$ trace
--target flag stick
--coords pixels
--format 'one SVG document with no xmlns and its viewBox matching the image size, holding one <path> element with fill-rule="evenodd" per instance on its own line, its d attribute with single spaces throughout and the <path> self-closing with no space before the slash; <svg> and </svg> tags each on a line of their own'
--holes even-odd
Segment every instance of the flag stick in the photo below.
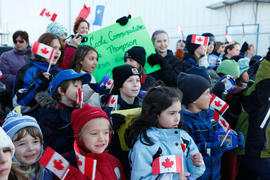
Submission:
<svg viewBox="0 0 270 180">
<path fill-rule="evenodd" d="M 226 134 L 221 143 L 220 146 L 221 147 L 225 141 L 228 135 L 230 130 L 226 133 Z"/>
<path fill-rule="evenodd" d="M 70 170 L 69 167 L 65 172 L 62 178 L 60 179 L 63 180 L 64 180 L 66 176 Z"/>
<path fill-rule="evenodd" d="M 50 60 L 49 61 L 49 65 L 47 71 L 47 73 L 49 73 L 52 63 L 53 59 L 54 61 L 55 52 L 56 51 L 54 51 L 52 56 Z"/>
<path fill-rule="evenodd" d="M 270 107 L 263 121 L 260 126 L 260 128 L 264 128 L 265 125 L 270 115 Z"/>
</svg>

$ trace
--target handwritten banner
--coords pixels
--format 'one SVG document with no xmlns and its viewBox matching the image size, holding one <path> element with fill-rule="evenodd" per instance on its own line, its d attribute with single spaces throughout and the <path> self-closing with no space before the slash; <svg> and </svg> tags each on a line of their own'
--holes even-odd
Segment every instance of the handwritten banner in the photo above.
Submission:
<svg viewBox="0 0 270 180">
<path fill-rule="evenodd" d="M 94 32 L 87 35 L 88 41 L 82 44 L 94 47 L 97 51 L 99 55 L 98 64 L 96 69 L 93 74 L 98 83 L 104 75 L 108 74 L 112 78 L 112 69 L 117 66 L 124 64 L 124 56 L 125 52 L 134 46 L 141 46 L 145 48 L 146 54 L 146 58 L 153 53 L 156 53 L 151 40 L 144 24 L 141 17 L 131 18 L 126 25 L 122 26 L 117 23 Z M 147 74 L 148 74 L 157 70 L 161 68 L 157 65 L 152 67 L 146 62 L 145 67 Z"/>
</svg>

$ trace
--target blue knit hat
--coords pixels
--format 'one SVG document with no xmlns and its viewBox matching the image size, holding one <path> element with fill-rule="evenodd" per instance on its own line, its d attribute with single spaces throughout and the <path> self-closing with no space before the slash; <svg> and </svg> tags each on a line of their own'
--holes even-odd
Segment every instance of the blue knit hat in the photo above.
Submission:
<svg viewBox="0 0 270 180">
<path fill-rule="evenodd" d="M 60 36 L 64 34 L 67 35 L 68 33 L 67 34 L 67 29 L 62 25 L 56 22 L 52 22 L 54 23 L 50 23 L 47 27 L 46 33 L 47 32 L 52 33 L 58 35 L 56 36 Z"/>
<path fill-rule="evenodd" d="M 64 81 L 66 80 L 70 80 L 80 78 L 82 79 L 82 84 L 86 84 L 90 82 L 91 80 L 91 75 L 88 73 L 77 73 L 72 69 L 67 69 L 60 72 L 54 77 L 49 86 L 48 91 L 49 89 L 49 94 L 52 95 L 56 92 L 57 87 Z"/>
<path fill-rule="evenodd" d="M 4 122 L 2 126 L 3 129 L 13 142 L 14 135 L 22 129 L 26 127 L 34 127 L 38 129 L 40 133 L 42 138 L 41 141 L 41 151 L 40 155 L 37 160 L 38 161 L 41 156 L 43 151 L 43 147 L 42 143 L 43 141 L 43 137 L 42 132 L 35 118 L 31 116 L 25 115 L 23 115 L 19 112 L 15 110 L 14 110 L 10 112 L 9 113 L 6 117 Z M 18 161 L 14 155 L 13 160 L 13 161 L 18 162 Z"/>
<path fill-rule="evenodd" d="M 250 59 L 248 58 L 241 58 L 241 60 L 240 58 L 238 62 L 237 62 L 239 66 L 240 70 L 240 75 L 241 77 L 242 73 L 248 70 L 250 66 L 249 65 Z"/>
</svg>

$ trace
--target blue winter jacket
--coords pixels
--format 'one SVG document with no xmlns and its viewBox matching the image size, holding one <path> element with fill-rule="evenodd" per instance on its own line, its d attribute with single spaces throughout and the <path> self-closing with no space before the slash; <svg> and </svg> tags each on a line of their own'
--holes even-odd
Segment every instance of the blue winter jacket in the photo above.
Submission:
<svg viewBox="0 0 270 180">
<path fill-rule="evenodd" d="M 153 127 L 147 130 L 147 135 L 154 144 L 154 145 L 150 146 L 146 145 L 141 142 L 140 136 L 134 145 L 132 149 L 130 149 L 129 157 L 131 168 L 132 168 L 131 173 L 131 180 L 144 179 L 152 179 L 163 178 L 168 175 L 174 180 L 179 179 L 179 173 L 169 173 L 156 175 L 152 175 L 152 166 L 153 160 L 160 156 L 173 155 L 183 156 L 184 172 L 190 172 L 193 176 L 198 177 L 202 175 L 205 170 L 205 166 L 204 163 L 198 167 L 194 166 L 190 156 L 195 153 L 199 152 L 197 147 L 193 140 L 188 133 L 183 130 L 179 129 L 163 129 Z M 187 149 L 183 150 L 181 144 L 185 144 Z M 141 137 L 143 140 L 144 141 L 143 137 Z"/>
</svg>

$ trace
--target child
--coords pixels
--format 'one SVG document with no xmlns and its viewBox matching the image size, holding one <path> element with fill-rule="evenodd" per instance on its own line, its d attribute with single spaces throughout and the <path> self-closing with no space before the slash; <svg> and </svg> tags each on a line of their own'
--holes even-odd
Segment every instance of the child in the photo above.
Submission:
<svg viewBox="0 0 270 180">
<path fill-rule="evenodd" d="M 90 83 L 91 78 L 90 74 L 86 73 L 76 73 L 73 69 L 69 69 L 59 72 L 52 81 L 49 88 L 49 92 L 51 96 L 48 96 L 48 93 L 41 93 L 36 96 L 36 99 L 40 106 L 37 111 L 37 115 L 36 117 L 41 128 L 43 133 L 44 137 L 45 144 L 61 154 L 70 152 L 72 149 L 73 138 L 73 134 L 72 129 L 70 124 L 71 114 L 73 110 L 78 108 L 78 105 L 76 104 L 78 93 L 78 89 L 82 88 L 82 84 Z"/>
<path fill-rule="evenodd" d="M 225 54 L 223 56 L 222 61 L 228 59 L 232 59 L 232 57 L 237 56 L 240 54 L 240 44 L 236 42 L 232 44 L 227 44 L 225 47 Z"/>
<path fill-rule="evenodd" d="M 246 57 L 247 58 L 243 58 L 239 59 L 239 61 L 237 62 L 239 66 L 240 70 L 240 76 L 237 80 L 236 82 L 239 86 L 244 87 L 246 87 L 248 82 L 249 82 L 249 73 L 248 75 L 249 65 L 250 59 Z"/>
<path fill-rule="evenodd" d="M 202 157 L 192 139 L 182 128 L 182 124 L 180 120 L 181 100 L 182 96 L 179 90 L 172 88 L 159 86 L 161 87 L 155 87 L 149 90 L 143 101 L 141 115 L 133 120 L 125 132 L 125 139 L 127 144 L 130 149 L 129 157 L 132 170 L 131 171 L 131 179 L 140 179 L 144 178 L 155 179 L 162 179 L 170 176 L 170 179 L 178 179 L 183 178 L 190 173 L 197 178 L 203 174 L 205 167 Z M 183 160 L 183 170 L 184 174 L 172 173 L 153 175 L 152 172 L 152 164 L 155 159 L 161 156 L 166 156 L 169 155 L 175 155 L 182 156 Z"/>
<path fill-rule="evenodd" d="M 22 67 L 17 73 L 16 77 L 14 91 L 15 95 L 14 101 L 16 102 L 14 106 L 17 104 L 24 106 L 27 108 L 22 112 L 28 112 L 34 109 L 36 106 L 35 96 L 37 92 L 44 91 L 48 88 L 50 80 L 61 70 L 55 66 L 60 60 L 61 62 L 63 46 L 60 39 L 57 35 L 50 33 L 44 33 L 39 37 L 38 42 L 43 43 L 52 47 L 55 49 L 55 53 L 54 58 L 50 61 L 52 61 L 52 65 L 49 72 L 47 74 L 47 70 L 49 66 L 50 60 L 44 58 L 39 56 L 40 55 L 35 55 L 33 60 L 30 60 L 30 63 Z"/>
<path fill-rule="evenodd" d="M 176 78 L 178 74 L 182 71 L 182 64 L 179 60 L 179 59 L 174 56 L 172 51 L 168 49 L 169 41 L 167 32 L 166 32 L 162 30 L 156 30 L 152 35 L 152 42 L 155 48 L 156 52 L 156 53 L 149 56 L 147 60 L 150 65 L 152 66 L 158 64 L 160 65 L 161 69 L 150 74 L 152 76 L 157 80 L 162 80 L 166 85 L 174 87 L 176 86 Z"/>
<path fill-rule="evenodd" d="M 181 73 L 178 77 L 178 87 L 183 93 L 183 98 L 182 102 L 185 107 L 182 111 L 183 117 L 183 122 L 187 127 L 191 136 L 194 140 L 197 145 L 199 150 L 202 154 L 206 166 L 206 170 L 202 176 L 197 179 L 204 180 L 216 180 L 220 179 L 220 163 L 222 154 L 224 153 L 227 146 L 227 141 L 220 147 L 220 141 L 216 142 L 214 140 L 214 136 L 219 126 L 216 121 L 212 120 L 214 112 L 209 107 L 211 97 L 210 92 L 210 83 L 204 78 L 200 76 L 191 74 Z"/>
<path fill-rule="evenodd" d="M 52 173 L 46 169 L 38 163 L 43 151 L 43 139 L 41 130 L 37 122 L 33 117 L 25 115 L 24 116 L 16 111 L 13 111 L 8 114 L 2 127 L 7 134 L 13 142 L 15 146 L 15 153 L 13 157 L 13 162 L 18 162 L 22 170 L 27 171 L 27 176 L 29 179 L 36 180 L 36 179 L 43 180 L 52 179 Z"/>
<path fill-rule="evenodd" d="M 100 97 L 98 93 L 92 88 L 96 82 L 95 78 L 92 74 L 93 74 L 97 66 L 98 60 L 98 54 L 96 50 L 92 47 L 90 46 L 83 45 L 78 47 L 75 53 L 72 61 L 72 65 L 71 65 L 75 72 L 80 73 L 87 72 L 91 74 L 91 81 L 90 84 L 87 84 L 83 85 L 83 102 L 86 103 L 90 104 L 91 106 L 100 107 L 101 107 Z"/>
<path fill-rule="evenodd" d="M 140 46 L 134 46 L 125 53 L 124 59 L 125 63 L 135 67 L 139 70 L 139 72 L 141 75 L 141 90 L 147 90 L 155 81 L 154 77 L 152 76 L 146 75 L 146 72 L 144 68 L 146 59 L 146 53 L 144 48 Z"/>
<path fill-rule="evenodd" d="M 93 159 L 97 160 L 95 179 L 104 179 L 121 180 L 125 178 L 122 166 L 119 160 L 113 156 L 107 153 L 106 149 L 110 141 L 111 136 L 111 132 L 110 121 L 108 117 L 104 111 L 97 107 L 93 107 L 87 104 L 84 104 L 83 108 L 73 111 L 71 119 L 71 124 L 74 134 L 75 141 L 74 146 L 78 147 L 78 153 L 84 157 Z M 73 151 L 73 156 L 69 157 L 73 158 L 72 162 L 70 158 L 70 162 L 76 167 L 78 167 L 78 160 Z"/>
</svg>

